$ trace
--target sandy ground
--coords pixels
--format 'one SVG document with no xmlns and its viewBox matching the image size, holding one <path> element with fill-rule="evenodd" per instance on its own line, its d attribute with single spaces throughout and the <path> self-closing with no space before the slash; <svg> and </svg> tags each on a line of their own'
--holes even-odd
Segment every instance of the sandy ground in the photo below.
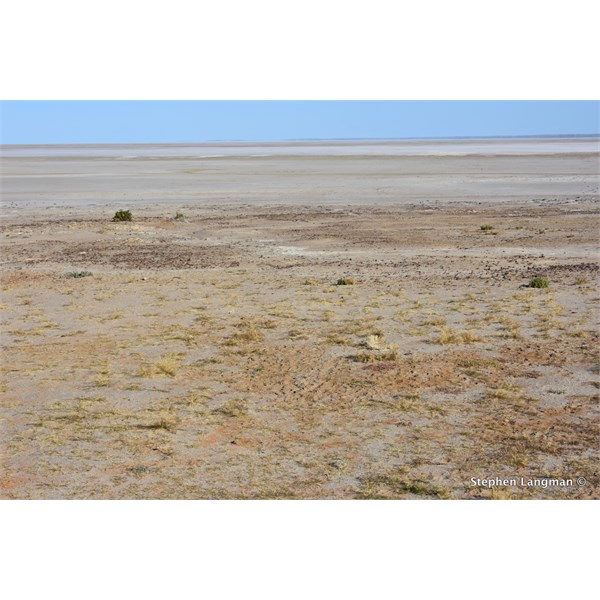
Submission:
<svg viewBox="0 0 600 600">
<path fill-rule="evenodd" d="M 341 154 L 276 151 L 268 145 L 239 153 L 202 147 L 189 157 L 176 152 L 126 154 L 79 148 L 60 156 L 47 149 L 5 152 L 2 167 L 2 373 L 0 415 L 0 498 L 599 498 L 598 247 L 599 243 L 598 147 L 565 140 L 523 146 L 489 142 L 476 150 L 461 143 L 432 152 L 392 152 L 383 144 L 369 151 L 346 144 Z M 470 480 L 497 477 L 519 481 L 489 489 Z M 132 209 L 132 223 L 112 223 L 111 218 L 117 209 Z M 550 279 L 547 289 L 525 287 L 537 275 Z M 561 478 L 574 480 L 568 487 L 542 486 Z"/>
</svg>

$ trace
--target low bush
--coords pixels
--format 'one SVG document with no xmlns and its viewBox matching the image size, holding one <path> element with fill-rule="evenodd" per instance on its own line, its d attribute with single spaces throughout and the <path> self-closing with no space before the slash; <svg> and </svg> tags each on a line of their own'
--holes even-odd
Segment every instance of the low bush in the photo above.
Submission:
<svg viewBox="0 0 600 600">
<path fill-rule="evenodd" d="M 75 271 L 73 272 L 69 272 L 65 274 L 65 277 L 70 278 L 81 278 L 90 276 L 94 275 L 89 271 Z"/>
<path fill-rule="evenodd" d="M 533 288 L 548 288 L 550 284 L 549 280 L 545 277 L 535 277 L 529 281 L 528 287 Z"/>
<path fill-rule="evenodd" d="M 117 222 L 132 221 L 132 216 L 131 211 L 127 210 L 117 210 L 112 220 L 113 222 Z"/>
<path fill-rule="evenodd" d="M 336 285 L 340 286 L 345 285 L 354 285 L 355 281 L 353 278 L 345 277 L 344 277 L 337 280 Z"/>
</svg>

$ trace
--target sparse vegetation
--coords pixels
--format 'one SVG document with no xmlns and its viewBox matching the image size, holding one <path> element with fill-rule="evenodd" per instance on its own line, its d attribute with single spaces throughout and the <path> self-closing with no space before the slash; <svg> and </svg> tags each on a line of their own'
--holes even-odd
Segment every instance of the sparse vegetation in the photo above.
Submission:
<svg viewBox="0 0 600 600">
<path fill-rule="evenodd" d="M 160 420 L 153 423 L 147 424 L 138 425 L 138 428 L 142 429 L 157 430 L 162 430 L 170 432 L 174 432 L 176 428 L 176 423 L 171 420 L 165 418 L 161 418 Z"/>
<path fill-rule="evenodd" d="M 140 377 L 148 377 L 165 376 L 174 377 L 180 365 L 179 355 L 173 354 L 162 356 L 155 364 L 148 364 L 140 369 L 137 374 Z"/>
<path fill-rule="evenodd" d="M 448 325 L 447 324 L 447 320 L 445 317 L 437 316 L 433 316 L 425 320 L 423 324 L 426 326 L 434 326 L 439 327 Z"/>
<path fill-rule="evenodd" d="M 513 400 L 519 398 L 522 392 L 521 387 L 515 383 L 504 382 L 500 382 L 497 386 L 491 389 L 486 392 L 486 397 L 490 399 L 499 400 Z"/>
<path fill-rule="evenodd" d="M 336 285 L 341 286 L 343 286 L 354 285 L 356 280 L 350 277 L 342 277 L 337 280 Z"/>
<path fill-rule="evenodd" d="M 112 220 L 114 222 L 121 222 L 132 221 L 132 215 L 131 211 L 127 210 L 120 210 L 116 211 L 114 216 Z"/>
<path fill-rule="evenodd" d="M 249 343 L 261 341 L 264 337 L 263 333 L 260 331 L 255 323 L 247 321 L 242 321 L 236 325 L 237 331 L 227 340 L 226 345 L 231 346 L 241 343 Z"/>
<path fill-rule="evenodd" d="M 340 335 L 334 334 L 330 334 L 325 338 L 325 342 L 328 344 L 345 346 L 349 346 L 353 345 L 352 340 L 346 337 Z"/>
<path fill-rule="evenodd" d="M 586 476 L 589 485 L 573 490 L 510 488 L 509 498 L 568 498 L 597 496 L 597 407 L 598 387 L 595 264 L 583 254 L 593 238 L 591 214 L 567 203 L 538 218 L 536 206 L 523 213 L 481 203 L 462 213 L 459 206 L 423 212 L 401 207 L 362 209 L 356 221 L 348 211 L 279 207 L 272 211 L 251 205 L 241 211 L 203 206 L 180 223 L 173 206 L 135 204 L 136 223 L 112 223 L 106 210 L 103 236 L 92 213 L 26 223 L 27 212 L 15 216 L 6 268 L 2 276 L 5 359 L 1 369 L 2 419 L 7 421 L 5 472 L 0 490 L 1 497 L 320 498 L 501 498 L 505 490 L 470 487 L 470 476 L 537 474 Z M 566 221 L 577 239 L 550 253 Z M 550 290 L 529 289 L 523 285 L 537 274 L 552 278 Z M 227 259 L 213 264 L 201 254 L 204 241 Z M 303 254 L 281 252 L 279 244 L 303 245 Z M 534 233 L 541 224 L 549 226 L 542 245 Z M 141 250 L 138 263 L 123 263 L 122 257 Z M 496 229 L 507 244 L 493 249 Z M 479 231 L 481 223 L 497 223 L 494 231 Z M 188 265 L 185 261 L 194 247 L 199 253 Z M 519 220 L 527 226 L 519 233 L 513 225 Z"/>
<path fill-rule="evenodd" d="M 179 362 L 175 357 L 171 356 L 165 356 L 158 361 L 156 365 L 158 372 L 169 376 L 174 377 L 176 373 L 179 366 Z"/>
<path fill-rule="evenodd" d="M 293 329 L 288 332 L 288 336 L 292 339 L 296 340 L 307 339 L 308 337 L 307 333 L 304 331 L 300 329 Z"/>
<path fill-rule="evenodd" d="M 95 387 L 108 387 L 110 384 L 110 377 L 106 374 L 101 374 L 91 383 Z"/>
<path fill-rule="evenodd" d="M 422 497 L 445 498 L 449 497 L 448 491 L 423 479 L 412 479 L 400 474 L 393 473 L 385 475 L 368 477 L 363 481 L 363 486 L 357 498 L 366 499 L 391 499 L 408 495 L 413 495 Z"/>
<path fill-rule="evenodd" d="M 363 344 L 366 348 L 373 350 L 380 349 L 381 345 L 385 338 L 384 334 L 381 332 L 375 332 L 367 337 Z"/>
<path fill-rule="evenodd" d="M 215 410 L 215 412 L 222 414 L 228 417 L 236 418 L 241 417 L 246 415 L 248 411 L 247 401 L 239 398 L 235 398 L 226 401 L 222 406 Z"/>
<path fill-rule="evenodd" d="M 438 343 L 443 345 L 448 344 L 468 344 L 480 341 L 478 336 L 469 330 L 464 330 L 460 331 L 447 327 L 441 329 L 435 340 Z"/>
<path fill-rule="evenodd" d="M 485 225 L 481 225 L 480 228 L 481 231 L 490 231 L 494 230 L 494 227 L 492 225 L 486 224 Z"/>
<path fill-rule="evenodd" d="M 184 213 L 177 211 L 174 217 L 174 220 L 179 221 L 181 221 L 185 219 Z"/>
<path fill-rule="evenodd" d="M 71 278 L 79 278 L 88 277 L 93 275 L 93 273 L 89 271 L 75 271 L 71 272 L 67 272 L 64 277 Z"/>
<path fill-rule="evenodd" d="M 527 287 L 534 288 L 548 288 L 550 284 L 549 279 L 545 277 L 539 276 L 531 279 Z"/>
<path fill-rule="evenodd" d="M 375 352 L 371 352 L 365 351 L 358 353 L 351 358 L 356 362 L 360 362 L 365 363 L 385 361 L 395 361 L 399 359 L 399 354 L 397 350 L 393 348 L 390 348 Z"/>
<path fill-rule="evenodd" d="M 503 327 L 503 332 L 502 336 L 511 338 L 515 339 L 519 339 L 522 337 L 520 324 L 518 320 L 512 318 L 506 317 L 501 317 L 496 320 Z"/>
</svg>

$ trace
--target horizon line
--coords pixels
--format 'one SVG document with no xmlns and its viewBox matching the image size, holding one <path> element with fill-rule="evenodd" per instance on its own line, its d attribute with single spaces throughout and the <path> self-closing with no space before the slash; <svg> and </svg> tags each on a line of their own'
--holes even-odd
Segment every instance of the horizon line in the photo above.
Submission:
<svg viewBox="0 0 600 600">
<path fill-rule="evenodd" d="M 276 140 L 244 139 L 216 139 L 200 141 L 164 141 L 96 142 L 92 141 L 86 142 L 34 143 L 0 143 L 0 147 L 21 146 L 85 146 L 89 145 L 100 146 L 139 145 L 194 145 L 224 143 L 239 143 L 250 144 L 254 143 L 267 144 L 315 142 L 341 142 L 364 141 L 380 142 L 403 141 L 434 141 L 457 140 L 487 140 L 510 139 L 558 139 L 581 138 L 600 138 L 600 132 L 594 133 L 548 134 L 508 135 L 458 136 L 392 137 L 388 138 L 378 137 L 319 138 L 284 138 Z"/>
</svg>

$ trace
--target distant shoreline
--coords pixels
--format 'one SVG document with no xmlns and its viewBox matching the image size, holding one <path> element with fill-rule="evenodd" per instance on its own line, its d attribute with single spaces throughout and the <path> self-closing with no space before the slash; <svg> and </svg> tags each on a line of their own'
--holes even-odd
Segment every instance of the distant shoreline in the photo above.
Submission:
<svg viewBox="0 0 600 600">
<path fill-rule="evenodd" d="M 266 142 L 211 142 L 189 143 L 99 144 L 22 144 L 0 145 L 0 157 L 4 159 L 23 158 L 73 158 L 82 159 L 99 158 L 123 160 L 172 158 L 199 159 L 281 157 L 364 156 L 436 156 L 565 154 L 597 153 L 600 149 L 600 136 L 578 136 L 540 137 L 456 138 L 429 139 L 425 138 L 374 140 L 313 140 Z"/>
<path fill-rule="evenodd" d="M 479 141 L 477 142 L 494 141 L 527 140 L 546 140 L 595 139 L 600 140 L 600 133 L 592 133 L 588 134 L 550 134 L 503 136 L 462 136 L 428 137 L 382 138 L 294 138 L 278 140 L 220 140 L 198 141 L 148 142 L 94 142 L 60 143 L 8 144 L 0 143 L 0 150 L 8 149 L 38 147 L 120 147 L 145 146 L 188 147 L 222 145 L 254 145 L 258 146 L 269 145 L 296 144 L 300 145 L 343 144 L 383 144 L 398 143 Z"/>
</svg>

